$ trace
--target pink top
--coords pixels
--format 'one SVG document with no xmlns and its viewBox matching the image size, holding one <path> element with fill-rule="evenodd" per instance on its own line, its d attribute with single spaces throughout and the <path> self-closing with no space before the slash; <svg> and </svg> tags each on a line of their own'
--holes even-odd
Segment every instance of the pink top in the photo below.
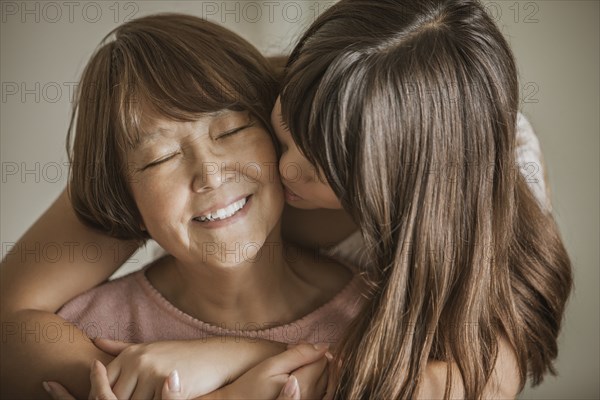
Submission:
<svg viewBox="0 0 600 400">
<path fill-rule="evenodd" d="M 148 267 L 95 288 L 71 300 L 57 314 L 74 323 L 91 338 L 99 337 L 138 343 L 166 340 L 186 340 L 207 338 L 213 336 L 234 336 L 265 339 L 285 343 L 295 343 L 299 341 L 314 343 L 319 342 L 336 343 L 352 318 L 356 316 L 363 302 L 364 285 L 358 274 L 335 296 L 322 306 L 300 319 L 290 323 L 282 325 L 275 322 L 267 324 L 248 324 L 236 330 L 225 329 L 199 320 L 178 309 L 158 292 L 146 277 L 145 272 Z"/>
</svg>

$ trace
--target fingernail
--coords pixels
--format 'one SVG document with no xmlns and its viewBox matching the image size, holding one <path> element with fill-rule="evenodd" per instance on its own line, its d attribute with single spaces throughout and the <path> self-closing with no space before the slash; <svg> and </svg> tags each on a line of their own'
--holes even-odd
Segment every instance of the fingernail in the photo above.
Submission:
<svg viewBox="0 0 600 400">
<path fill-rule="evenodd" d="M 168 378 L 168 387 L 169 391 L 174 392 L 180 392 L 181 388 L 180 385 L 180 381 L 179 377 L 178 372 L 177 370 L 173 370 L 175 371 L 171 372 Z"/>
<path fill-rule="evenodd" d="M 325 354 L 325 358 L 326 357 L 328 361 L 332 361 L 333 359 L 333 357 L 332 352 L 331 354 L 328 350 Z"/>
<path fill-rule="evenodd" d="M 291 396 L 294 399 L 300 399 L 301 397 L 300 391 L 299 384 L 296 378 L 294 376 L 294 390 Z"/>
<path fill-rule="evenodd" d="M 329 348 L 329 344 L 325 343 L 317 343 L 313 345 L 314 347 L 317 351 L 321 351 Z"/>
<path fill-rule="evenodd" d="M 284 387 L 283 394 L 287 397 L 293 397 L 296 393 L 297 390 L 299 390 L 298 386 L 298 382 L 295 376 L 294 375 L 290 375 Z"/>
<path fill-rule="evenodd" d="M 52 389 L 50 385 L 49 386 L 48 382 L 44 381 L 42 383 L 43 387 L 47 393 L 52 394 Z"/>
</svg>

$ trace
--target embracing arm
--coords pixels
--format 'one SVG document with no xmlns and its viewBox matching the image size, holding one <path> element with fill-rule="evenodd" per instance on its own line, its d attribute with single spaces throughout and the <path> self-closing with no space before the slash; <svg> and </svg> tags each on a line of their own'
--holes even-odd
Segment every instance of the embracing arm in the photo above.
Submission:
<svg viewBox="0 0 600 400">
<path fill-rule="evenodd" d="M 301 344 L 272 356 L 253 367 L 229 385 L 205 395 L 199 395 L 215 384 L 208 382 L 212 378 L 192 367 L 192 372 L 196 377 L 190 376 L 186 380 L 176 369 L 165 375 L 149 388 L 141 388 L 145 383 L 138 380 L 134 382 L 135 393 L 132 398 L 161 398 L 165 400 L 187 398 L 193 398 L 197 400 L 209 400 L 258 398 L 273 399 L 279 394 L 276 400 L 300 400 L 300 398 L 319 398 L 323 396 L 327 382 L 328 361 L 323 352 L 325 348 L 320 349 L 308 344 Z M 111 373 L 100 363 L 94 362 L 90 376 L 92 389 L 89 398 L 115 399 L 128 398 L 129 394 L 119 393 L 119 383 L 111 383 Z M 48 392 L 54 400 L 75 400 L 68 391 L 59 382 L 48 382 Z M 299 389 L 299 382 L 303 382 L 304 390 Z M 231 342 L 238 344 L 237 338 L 233 338 Z M 189 358 L 193 355 L 188 352 L 184 356 Z M 193 342 L 189 348 L 193 350 L 195 346 Z M 213 338 L 219 342 L 222 338 Z M 202 356 L 209 355 L 203 351 Z M 246 351 L 242 347 L 242 355 Z M 205 369 L 210 375 L 212 371 Z M 191 365 L 184 365 L 186 369 Z M 279 345 L 285 349 L 285 345 Z M 275 352 L 282 350 L 277 348 Z M 198 385 L 198 381 L 204 381 Z"/>
<path fill-rule="evenodd" d="M 52 205 L 7 253 L 0 266 L 0 314 L 2 322 L 1 388 L 3 397 L 43 397 L 42 380 L 60 380 L 77 394 L 87 393 L 89 385 L 89 367 L 94 357 L 106 362 L 113 358 L 101 352 L 77 329 L 54 314 L 61 306 L 74 297 L 106 280 L 115 270 L 127 260 L 137 247 L 134 243 L 112 239 L 85 226 L 77 219 L 65 190 Z"/>
<path fill-rule="evenodd" d="M 1 398 L 45 398 L 42 381 L 60 381 L 76 396 L 86 398 L 89 390 L 89 379 L 90 367 L 95 358 L 108 365 L 114 357 L 99 350 L 81 330 L 54 314 L 63 305 L 74 297 L 106 280 L 118 267 L 126 261 L 137 247 L 134 243 L 112 239 L 85 226 L 77 218 L 72 209 L 66 190 L 7 254 L 0 265 L 2 337 L 1 368 L 0 380 Z M 220 341 L 203 347 L 202 351 L 209 352 L 205 359 L 213 362 L 207 367 L 214 369 L 216 363 L 230 365 L 225 379 L 235 378 L 257 363 L 284 350 L 281 344 L 225 342 Z M 190 353 L 191 347 L 188 341 L 184 348 L 184 352 Z"/>
<path fill-rule="evenodd" d="M 501 335 L 498 342 L 498 353 L 492 374 L 484 389 L 482 399 L 515 399 L 520 390 L 521 386 L 518 364 L 514 350 L 506 338 Z M 443 399 L 446 385 L 446 375 L 447 363 L 440 361 L 429 361 L 423 376 L 423 382 L 419 385 L 417 399 Z M 460 376 L 460 371 L 457 365 L 452 363 L 452 387 L 450 399 L 464 399 L 464 387 Z"/>
<path fill-rule="evenodd" d="M 84 333 L 71 324 L 50 312 L 31 310 L 24 310 L 13 314 L 9 319 L 3 314 L 2 328 L 3 332 L 1 363 L 1 398 L 45 398 L 42 381 L 63 381 L 66 387 L 79 398 L 86 398 L 89 391 L 89 378 L 90 366 L 95 358 L 107 364 L 113 358 L 97 349 Z"/>
</svg>

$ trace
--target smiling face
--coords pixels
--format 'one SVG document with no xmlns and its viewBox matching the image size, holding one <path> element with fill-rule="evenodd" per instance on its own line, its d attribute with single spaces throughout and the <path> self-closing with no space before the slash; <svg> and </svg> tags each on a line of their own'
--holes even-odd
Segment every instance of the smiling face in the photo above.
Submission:
<svg viewBox="0 0 600 400">
<path fill-rule="evenodd" d="M 330 209 L 343 209 L 340 201 L 322 175 L 302 154 L 293 139 L 289 131 L 282 120 L 280 99 L 278 98 L 272 113 L 271 120 L 273 128 L 281 145 L 281 157 L 279 163 L 279 168 L 282 182 L 285 188 L 285 196 L 287 203 L 296 208 L 307 209 L 325 208 Z"/>
<path fill-rule="evenodd" d="M 221 265 L 234 265 L 254 257 L 266 241 L 279 240 L 279 221 L 283 206 L 283 192 L 276 166 L 277 158 L 271 137 L 266 129 L 247 112 L 225 111 L 207 114 L 193 122 L 180 122 L 159 118 L 146 126 L 139 145 L 127 153 L 129 168 L 129 186 L 143 221 L 143 228 L 164 248 L 180 261 L 190 263 L 200 262 Z"/>
</svg>

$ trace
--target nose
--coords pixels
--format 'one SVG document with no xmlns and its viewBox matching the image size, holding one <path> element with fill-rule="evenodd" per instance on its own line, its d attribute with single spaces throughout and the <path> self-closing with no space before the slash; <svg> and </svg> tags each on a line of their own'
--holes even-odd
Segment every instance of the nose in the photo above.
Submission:
<svg viewBox="0 0 600 400">
<path fill-rule="evenodd" d="M 287 182 L 308 183 L 314 180 L 315 171 L 311 164 L 306 162 L 298 157 L 285 157 L 285 156 L 280 159 L 279 166 L 280 176 Z"/>
<path fill-rule="evenodd" d="M 218 162 L 214 161 L 205 161 L 201 162 L 197 162 L 194 168 L 195 171 L 192 182 L 192 191 L 199 193 L 215 190 L 223 184 L 226 179 L 224 172 L 225 167 Z"/>
</svg>

